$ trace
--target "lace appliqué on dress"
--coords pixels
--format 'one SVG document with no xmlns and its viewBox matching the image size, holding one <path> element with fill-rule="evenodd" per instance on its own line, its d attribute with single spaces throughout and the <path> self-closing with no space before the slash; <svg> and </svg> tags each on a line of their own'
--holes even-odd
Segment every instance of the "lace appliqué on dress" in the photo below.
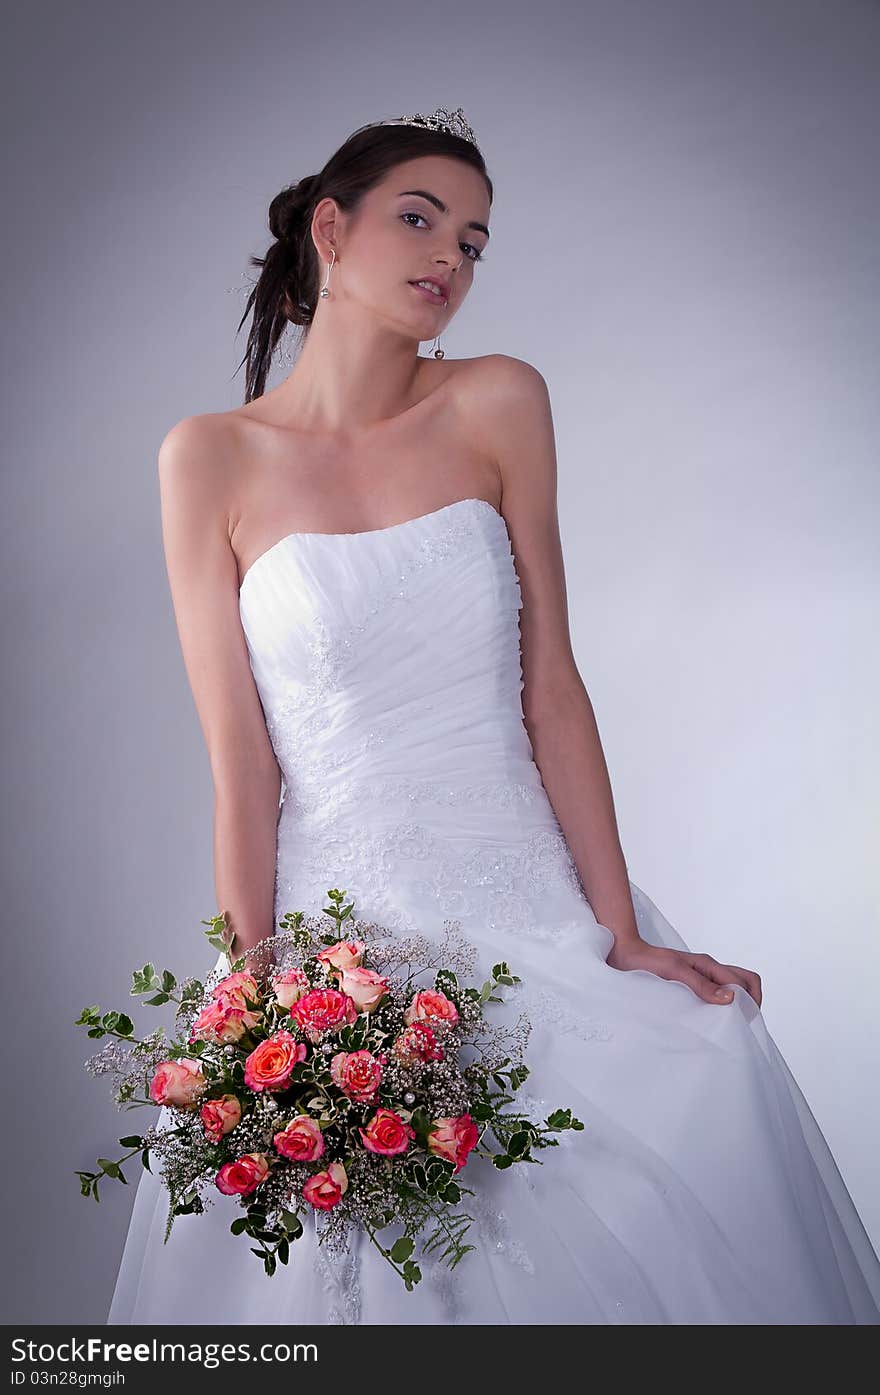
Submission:
<svg viewBox="0 0 880 1395">
<path fill-rule="evenodd" d="M 281 903 L 310 895 L 323 897 L 330 885 L 341 885 L 357 900 L 361 912 L 393 929 L 414 933 L 425 927 L 399 904 L 392 888 L 405 882 L 426 919 L 449 919 L 478 922 L 484 929 L 554 942 L 583 927 L 584 911 L 572 919 L 546 920 L 540 901 L 541 894 L 561 887 L 577 899 L 578 910 L 585 902 L 581 881 L 563 832 L 538 829 L 518 847 L 457 845 L 420 823 L 406 822 L 379 833 L 345 819 L 314 830 L 299 825 L 280 859 L 277 892 L 278 915 L 308 907 Z M 402 864 L 423 862 L 424 874 L 420 876 L 418 867 L 404 869 Z"/>
</svg>

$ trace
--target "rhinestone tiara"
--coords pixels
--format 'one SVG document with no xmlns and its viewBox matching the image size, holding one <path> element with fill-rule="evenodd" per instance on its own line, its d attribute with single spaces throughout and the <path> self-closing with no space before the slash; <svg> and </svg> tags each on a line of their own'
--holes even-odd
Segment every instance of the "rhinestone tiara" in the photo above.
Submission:
<svg viewBox="0 0 880 1395">
<path fill-rule="evenodd" d="M 419 126 L 428 129 L 444 131 L 466 140 L 478 148 L 476 138 L 473 130 L 467 121 L 461 106 L 453 111 L 438 106 L 428 117 L 421 114 L 403 116 L 373 123 L 377 125 L 394 124 L 402 124 Z"/>
</svg>

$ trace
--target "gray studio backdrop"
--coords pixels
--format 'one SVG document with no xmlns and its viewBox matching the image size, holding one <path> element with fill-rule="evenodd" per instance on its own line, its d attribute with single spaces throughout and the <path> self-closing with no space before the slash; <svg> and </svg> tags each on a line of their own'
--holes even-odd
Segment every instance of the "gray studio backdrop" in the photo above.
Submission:
<svg viewBox="0 0 880 1395">
<path fill-rule="evenodd" d="M 104 1322 L 135 1188 L 105 1183 L 101 1206 L 80 1197 L 75 1175 L 153 1115 L 119 1113 L 81 1064 L 94 1047 L 72 1022 L 85 1004 L 127 1007 L 131 968 L 149 958 L 191 972 L 205 965 L 201 918 L 213 914 L 211 778 L 177 643 L 162 556 L 155 455 L 174 421 L 241 402 L 244 335 L 235 341 L 248 253 L 265 251 L 267 203 L 283 184 L 315 170 L 356 125 L 385 116 L 462 104 L 485 151 L 497 188 L 491 248 L 468 303 L 443 336 L 450 357 L 501 351 L 534 362 L 549 382 L 557 426 L 561 510 L 575 651 L 601 726 L 630 872 L 692 946 L 763 974 L 765 1018 L 817 1116 L 876 1245 L 880 1240 L 877 1152 L 878 822 L 877 490 L 880 190 L 876 181 L 880 7 L 864 0 L 582 0 L 576 4 L 371 4 L 197 3 L 22 7 L 7 19 L 5 468 L 4 875 L 7 1053 L 3 1232 L 5 1321 Z"/>
</svg>

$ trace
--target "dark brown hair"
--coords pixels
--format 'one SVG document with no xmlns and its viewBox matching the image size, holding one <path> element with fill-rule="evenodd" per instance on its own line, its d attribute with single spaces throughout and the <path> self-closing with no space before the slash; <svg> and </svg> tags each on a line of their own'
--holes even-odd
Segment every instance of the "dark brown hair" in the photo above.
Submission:
<svg viewBox="0 0 880 1395">
<path fill-rule="evenodd" d="M 250 293 L 238 332 L 253 309 L 246 353 L 239 366 L 246 364 L 245 402 L 262 395 L 274 352 L 288 322 L 301 326 L 303 339 L 312 321 L 319 296 L 320 263 L 310 232 L 312 216 L 318 202 L 329 195 L 345 212 L 355 209 L 364 195 L 399 163 L 425 155 L 446 155 L 463 160 L 484 175 L 491 203 L 494 190 L 481 154 L 475 145 L 460 136 L 416 126 L 372 124 L 358 129 L 335 152 L 320 171 L 282 189 L 269 203 L 268 226 L 275 239 L 264 257 L 250 256 L 249 265 L 262 268 Z"/>
</svg>

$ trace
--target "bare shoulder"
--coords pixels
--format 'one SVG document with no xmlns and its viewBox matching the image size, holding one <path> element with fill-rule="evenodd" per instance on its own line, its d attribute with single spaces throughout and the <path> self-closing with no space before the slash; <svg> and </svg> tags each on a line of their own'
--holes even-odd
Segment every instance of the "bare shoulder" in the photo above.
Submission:
<svg viewBox="0 0 880 1395">
<path fill-rule="evenodd" d="M 456 380 L 457 398 L 471 437 L 502 471 L 504 458 L 510 460 L 511 450 L 522 437 L 523 430 L 530 439 L 537 433 L 544 440 L 552 429 L 549 390 L 541 371 L 526 361 L 509 355 L 495 353 L 463 361 Z"/>
<path fill-rule="evenodd" d="M 513 356 L 497 353 L 464 361 L 458 381 L 458 398 L 472 439 L 496 465 L 508 503 L 518 497 L 525 502 L 537 490 L 546 496 L 555 494 L 556 478 L 555 437 L 549 390 L 544 376 L 534 365 Z"/>
<path fill-rule="evenodd" d="M 213 480 L 215 484 L 229 468 L 234 446 L 241 429 L 232 413 L 219 412 L 195 415 L 183 418 L 170 428 L 160 443 L 157 460 L 160 476 L 184 476 L 193 482 L 204 476 Z"/>
<path fill-rule="evenodd" d="M 463 395 L 472 399 L 484 408 L 508 402 L 513 398 L 541 403 L 547 394 L 547 384 L 539 370 L 528 362 L 510 355 L 494 353 L 461 361 L 457 382 Z"/>
</svg>

